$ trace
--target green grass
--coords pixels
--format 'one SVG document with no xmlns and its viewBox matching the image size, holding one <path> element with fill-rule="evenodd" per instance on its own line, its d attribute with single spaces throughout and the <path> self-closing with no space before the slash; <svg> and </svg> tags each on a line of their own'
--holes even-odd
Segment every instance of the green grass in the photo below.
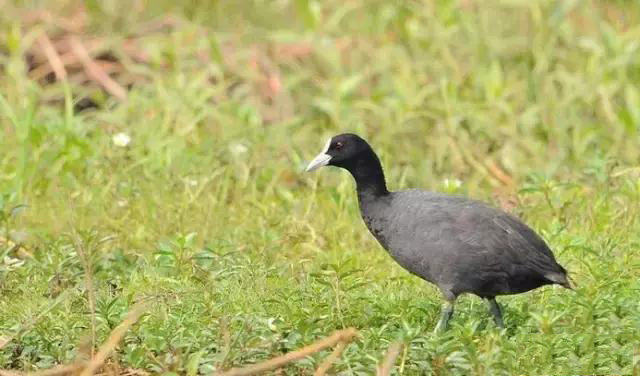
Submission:
<svg viewBox="0 0 640 376">
<path fill-rule="evenodd" d="M 395 374 L 630 374 L 640 323 L 640 26 L 640 5 L 633 1 L 314 1 L 255 1 L 195 1 L 181 8 L 170 2 L 138 2 L 124 13 L 116 1 L 87 1 L 87 36 L 100 37 L 137 78 L 123 104 L 81 83 L 41 85 L 29 78 L 24 55 L 43 26 L 24 27 L 19 20 L 26 11 L 42 5 L 55 14 L 69 14 L 75 2 L 0 1 L 0 220 L 0 230 L 11 238 L 26 238 L 27 257 L 0 240 L 0 336 L 15 338 L 0 350 L 0 368 L 37 370 L 72 361 L 92 331 L 82 251 L 92 272 L 95 293 L 97 342 L 101 343 L 137 300 L 152 300 L 152 307 L 127 334 L 114 357 L 122 364 L 155 372 L 202 373 L 253 363 L 302 347 L 343 327 L 356 326 L 361 336 L 347 348 L 333 370 L 346 374 L 371 375 L 391 341 L 402 340 L 408 344 L 396 362 Z M 504 334 L 494 328 L 483 302 L 473 297 L 460 298 L 450 331 L 440 337 L 431 334 L 442 304 L 436 289 L 398 267 L 367 232 L 358 214 L 353 182 L 345 172 L 327 169 L 308 175 L 301 171 L 330 135 L 347 130 L 367 137 L 381 156 L 391 189 L 417 187 L 465 195 L 499 204 L 498 196 L 517 201 L 514 211 L 544 236 L 578 285 L 575 292 L 550 287 L 501 299 L 508 328 Z M 172 30 L 141 34 L 138 48 L 150 57 L 146 65 L 126 59 L 122 42 L 165 11 L 186 21 Z M 285 367 L 285 374 L 310 375 L 328 350 Z M 513 187 L 505 189 L 490 166 L 496 166 L 514 180 Z M 77 112 L 74 105 L 89 94 L 99 107 Z M 111 139 L 119 131 L 132 136 L 129 147 L 117 147 Z M 269 91 L 269 77 L 282 83 L 280 92 Z"/>
</svg>

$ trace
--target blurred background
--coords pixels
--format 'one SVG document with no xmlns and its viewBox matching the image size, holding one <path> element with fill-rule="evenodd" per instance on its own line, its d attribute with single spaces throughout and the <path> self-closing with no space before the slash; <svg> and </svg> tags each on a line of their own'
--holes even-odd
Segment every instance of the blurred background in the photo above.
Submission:
<svg viewBox="0 0 640 376">
<path fill-rule="evenodd" d="M 401 373 L 473 370 L 540 373 L 626 373 L 631 363 L 613 356 L 631 350 L 631 313 L 638 292 L 629 286 L 638 267 L 640 180 L 640 2 L 629 0 L 446 0 L 424 1 L 333 0 L 49 1 L 0 1 L 0 256 L 0 337 L 0 367 L 36 370 L 75 359 L 90 327 L 102 340 L 141 296 L 162 302 L 121 346 L 118 361 L 127 366 L 154 371 L 205 372 L 245 364 L 286 352 L 340 327 L 354 325 L 369 328 L 364 341 L 352 346 L 336 367 L 347 374 L 368 374 L 391 339 L 400 336 L 420 350 L 405 352 Z M 301 170 L 332 134 L 352 131 L 367 138 L 381 157 L 391 189 L 418 187 L 481 198 L 521 216 L 544 235 L 579 282 L 592 287 L 579 304 L 550 292 L 512 300 L 510 320 L 528 328 L 507 344 L 498 337 L 469 340 L 470 351 L 454 330 L 454 341 L 425 344 L 420 332 L 434 322 L 439 306 L 438 293 L 396 267 L 361 226 L 351 177 L 338 171 L 304 174 Z M 537 303 L 564 314 L 566 348 L 549 338 L 536 345 L 526 341 L 529 332 L 546 326 L 546 311 L 531 315 Z M 600 325 L 606 329 L 605 350 L 581 336 Z M 322 359 L 309 358 L 286 372 L 304 374 Z M 621 319 L 602 324 L 586 306 L 600 307 L 603 318 L 616 314 Z M 94 288 L 97 307 L 90 308 L 87 291 Z M 479 304 L 468 316 L 485 317 Z M 594 286 L 606 275 L 609 288 Z M 93 288 L 82 278 L 93 275 Z M 581 348 L 574 358 L 565 353 Z"/>
</svg>

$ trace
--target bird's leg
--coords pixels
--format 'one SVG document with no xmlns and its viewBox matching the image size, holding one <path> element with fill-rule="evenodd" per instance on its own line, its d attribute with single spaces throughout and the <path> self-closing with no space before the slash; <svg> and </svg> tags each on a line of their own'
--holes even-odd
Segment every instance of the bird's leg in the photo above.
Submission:
<svg viewBox="0 0 640 376">
<path fill-rule="evenodd" d="M 492 297 L 487 299 L 490 311 L 493 316 L 494 321 L 497 327 L 501 329 L 504 329 L 504 325 L 501 308 L 495 299 L 495 297 Z"/>
<path fill-rule="evenodd" d="M 450 300 L 442 306 L 441 317 L 434 330 L 434 333 L 440 333 L 446 331 L 448 328 L 448 324 L 454 312 L 454 301 Z"/>
</svg>

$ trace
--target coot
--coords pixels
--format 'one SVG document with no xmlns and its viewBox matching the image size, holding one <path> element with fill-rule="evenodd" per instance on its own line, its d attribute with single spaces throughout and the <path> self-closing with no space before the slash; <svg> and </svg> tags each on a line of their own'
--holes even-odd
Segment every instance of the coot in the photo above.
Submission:
<svg viewBox="0 0 640 376">
<path fill-rule="evenodd" d="M 415 189 L 397 192 L 388 191 L 380 161 L 368 143 L 355 134 L 340 134 L 328 140 L 321 153 L 310 162 L 306 170 L 311 171 L 326 165 L 341 167 L 349 171 L 355 180 L 361 216 L 369 230 L 391 257 L 408 271 L 437 286 L 446 300 L 436 331 L 445 330 L 454 310 L 454 302 L 460 294 L 471 293 L 487 300 L 490 311 L 498 328 L 504 328 L 501 309 L 494 297 L 501 295 L 522 293 L 547 284 L 558 284 L 566 288 L 571 288 L 564 268 L 557 263 L 552 252 L 544 241 L 530 228 L 514 216 L 478 201 Z"/>
</svg>

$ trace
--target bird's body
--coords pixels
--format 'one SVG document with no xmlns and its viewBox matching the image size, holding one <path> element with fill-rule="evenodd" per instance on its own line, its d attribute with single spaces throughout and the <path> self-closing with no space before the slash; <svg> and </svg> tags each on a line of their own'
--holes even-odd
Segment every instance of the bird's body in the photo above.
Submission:
<svg viewBox="0 0 640 376">
<path fill-rule="evenodd" d="M 379 242 L 399 264 L 410 272 L 438 286 L 445 295 L 457 296 L 463 293 L 472 293 L 484 298 L 490 298 L 499 295 L 521 293 L 546 284 L 557 283 L 566 284 L 565 271 L 555 260 L 549 248 L 539 236 L 516 218 L 504 212 L 474 200 L 418 190 L 390 192 L 382 198 L 360 197 L 360 208 L 362 217 L 369 230 Z"/>
<path fill-rule="evenodd" d="M 325 150 L 309 164 L 308 170 L 329 164 L 347 169 L 355 179 L 361 215 L 368 229 L 392 258 L 408 271 L 437 286 L 448 303 L 436 328 L 445 329 L 453 311 L 453 303 L 460 294 L 471 293 L 488 300 L 490 309 L 498 326 L 503 326 L 501 310 L 494 298 L 498 295 L 522 293 L 541 286 L 554 283 L 570 288 L 565 269 L 557 263 L 547 244 L 530 228 L 516 217 L 481 202 L 465 198 L 418 190 L 391 192 L 387 190 L 383 171 L 378 158 L 366 141 L 355 135 L 344 134 L 333 137 L 325 146 Z"/>
</svg>

